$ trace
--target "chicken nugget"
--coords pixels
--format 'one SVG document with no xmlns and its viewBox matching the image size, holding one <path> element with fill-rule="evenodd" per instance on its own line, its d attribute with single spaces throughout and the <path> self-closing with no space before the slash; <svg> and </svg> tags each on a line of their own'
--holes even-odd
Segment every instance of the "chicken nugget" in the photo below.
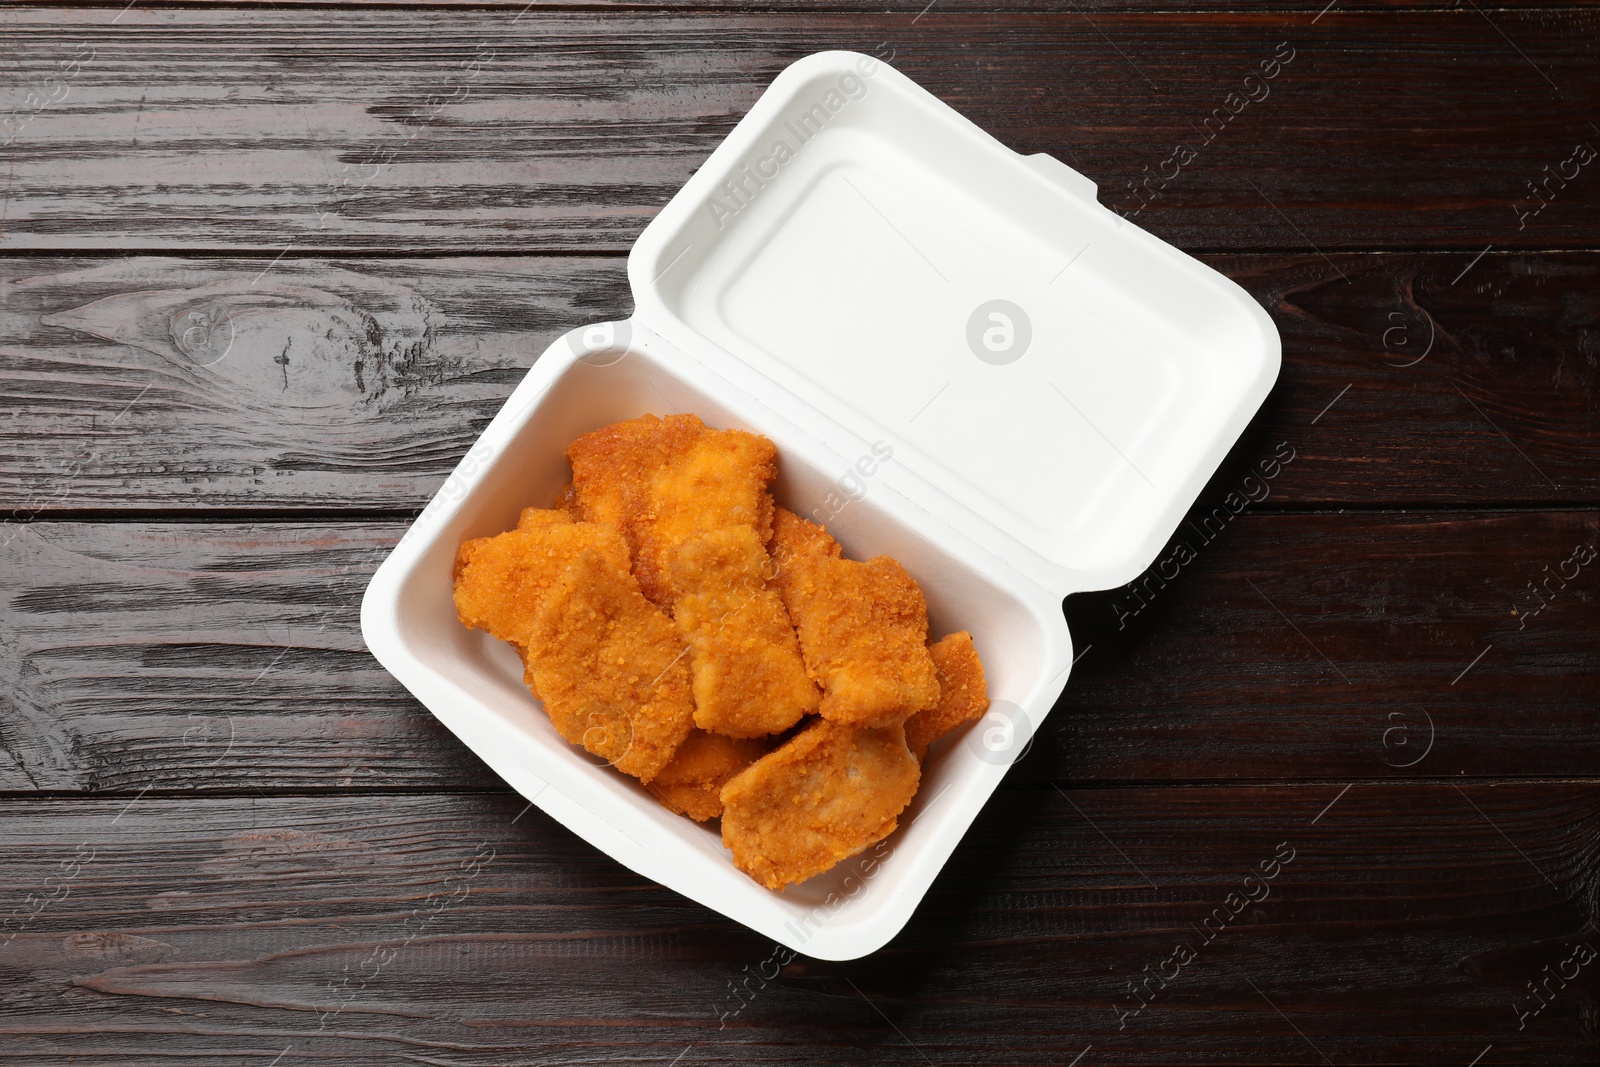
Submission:
<svg viewBox="0 0 1600 1067">
<path fill-rule="evenodd" d="M 764 573 L 770 562 L 756 532 L 748 526 L 735 526 L 694 537 L 677 546 L 669 573 L 676 590 L 674 619 L 691 651 L 697 727 L 735 737 L 752 737 L 785 731 L 806 714 L 817 710 L 821 695 L 805 669 L 798 641 L 781 598 L 768 586 Z"/>
<path fill-rule="evenodd" d="M 670 456 L 653 477 L 650 488 L 652 512 L 647 534 L 641 537 L 641 556 L 655 556 L 652 565 L 659 571 L 668 571 L 674 547 L 697 535 L 734 526 L 752 529 L 763 557 L 772 534 L 773 503 L 767 488 L 776 474 L 776 448 L 768 438 L 738 430 L 704 430 L 684 452 Z"/>
<path fill-rule="evenodd" d="M 642 417 L 585 434 L 569 448 L 578 500 L 586 518 L 617 524 L 630 546 L 634 573 L 645 596 L 673 616 L 692 649 L 699 726 L 742 738 L 785 730 L 818 705 L 820 695 L 807 675 L 786 609 L 766 585 L 773 506 L 767 487 L 776 472 L 776 448 L 767 438 L 737 430 L 711 430 L 696 416 Z"/>
<path fill-rule="evenodd" d="M 527 681 L 540 695 L 557 730 L 564 738 L 611 762 L 618 769 L 648 783 L 670 760 L 692 727 L 694 710 L 686 650 L 672 622 L 643 597 L 633 576 L 605 553 L 588 549 L 581 551 L 548 590 L 534 614 L 527 636 Z"/>
<path fill-rule="evenodd" d="M 939 696 L 937 669 L 928 650 L 926 601 L 918 585 L 898 562 L 884 555 L 862 562 L 840 558 L 825 530 L 780 508 L 775 519 L 774 551 L 779 569 L 775 582 L 796 630 L 807 669 L 825 691 L 819 709 L 825 719 L 851 725 L 882 726 L 936 706 Z"/>
<path fill-rule="evenodd" d="M 580 553 L 587 550 L 599 551 L 618 568 L 628 570 L 627 549 L 616 529 L 602 524 L 562 522 L 550 518 L 558 513 L 525 508 L 517 529 L 490 537 L 469 540 L 460 546 L 453 568 L 454 598 L 461 621 L 468 627 L 485 630 L 497 638 L 521 646 L 526 644 L 526 634 L 534 615 L 552 584 L 569 568 Z"/>
<path fill-rule="evenodd" d="M 768 889 L 776 890 L 816 875 L 888 836 L 897 828 L 897 819 L 914 795 L 920 780 L 920 765 L 907 747 L 902 725 L 863 729 L 818 719 L 800 733 L 732 778 L 722 789 L 722 837 L 738 867 Z"/>
<path fill-rule="evenodd" d="M 772 744 L 765 740 L 733 738 L 693 728 L 672 758 L 650 782 L 648 788 L 669 809 L 701 822 L 718 817 L 724 811 L 719 792 L 727 781 L 771 750 Z"/>
<path fill-rule="evenodd" d="M 674 610 L 669 568 L 675 547 L 692 536 L 733 526 L 751 526 L 763 547 L 770 538 L 773 506 L 767 486 L 776 474 L 776 448 L 768 438 L 738 430 L 711 430 L 695 415 L 647 416 L 603 427 L 577 439 L 568 449 L 578 504 L 585 519 L 617 525 L 629 546 L 635 574 L 646 596 L 667 611 Z"/>
<path fill-rule="evenodd" d="M 928 647 L 936 666 L 940 690 L 938 703 L 934 707 L 911 716 L 905 723 L 906 742 L 919 761 L 925 761 L 930 744 L 964 723 L 981 718 L 989 706 L 985 676 L 970 633 L 960 631 L 948 635 Z"/>
<path fill-rule="evenodd" d="M 656 514 L 650 486 L 662 467 L 686 454 L 706 431 L 703 421 L 696 415 L 676 415 L 665 418 L 649 415 L 614 423 L 578 437 L 566 451 L 572 466 L 575 500 L 584 520 L 611 524 L 620 531 L 628 547 L 636 575 L 647 598 L 665 609 L 670 609 L 670 594 L 666 587 L 650 527 Z M 652 548 L 641 556 L 640 538 L 650 539 Z"/>
<path fill-rule="evenodd" d="M 769 547 L 776 572 L 775 582 L 783 582 L 791 564 L 803 565 L 806 561 L 821 557 L 838 559 L 842 557 L 842 548 L 823 526 L 805 519 L 784 507 L 778 506 L 774 508 L 773 533 Z"/>
</svg>

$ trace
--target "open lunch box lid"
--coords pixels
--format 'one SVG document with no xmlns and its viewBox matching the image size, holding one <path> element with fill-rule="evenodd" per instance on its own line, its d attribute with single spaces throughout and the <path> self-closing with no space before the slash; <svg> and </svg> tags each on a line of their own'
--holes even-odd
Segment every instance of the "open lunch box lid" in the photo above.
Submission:
<svg viewBox="0 0 1600 1067">
<path fill-rule="evenodd" d="M 1280 366 L 1280 337 L 1266 313 L 1241 287 L 1097 203 L 1094 182 L 1047 155 L 1020 156 L 897 71 L 866 55 L 831 50 L 790 65 L 641 235 L 628 258 L 635 318 L 847 456 L 868 455 L 879 440 L 894 450 L 881 479 L 1058 594 L 1112 587 L 1130 581 L 1149 565 L 1269 392 Z"/>
<path fill-rule="evenodd" d="M 891 68 L 863 55 L 827 51 L 792 64 L 638 239 L 627 264 L 637 307 L 630 321 L 576 329 L 551 343 L 374 575 L 362 603 L 362 633 L 372 654 L 483 762 L 538 808 L 623 865 L 796 950 L 823 959 L 853 959 L 875 950 L 901 930 L 999 783 L 1051 711 L 1075 660 L 1060 597 L 1132 580 L 1154 557 L 1265 396 L 1279 368 L 1279 339 L 1267 315 L 1237 286 L 1097 204 L 1092 182 L 1047 156 L 1020 157 Z M 854 558 L 891 554 L 917 579 L 927 599 L 931 634 L 968 629 L 981 653 L 991 702 L 984 720 L 935 745 L 923 763 L 919 788 L 891 837 L 821 874 L 773 893 L 735 868 L 717 830 L 670 811 L 642 786 L 560 735 L 525 683 L 522 664 L 510 646 L 462 625 L 452 599 L 452 566 L 462 541 L 505 531 L 524 506 L 552 499 L 571 474 L 563 451 L 579 433 L 655 411 L 695 412 L 717 427 L 737 426 L 769 435 L 781 455 L 775 497 L 827 524 Z"/>
</svg>

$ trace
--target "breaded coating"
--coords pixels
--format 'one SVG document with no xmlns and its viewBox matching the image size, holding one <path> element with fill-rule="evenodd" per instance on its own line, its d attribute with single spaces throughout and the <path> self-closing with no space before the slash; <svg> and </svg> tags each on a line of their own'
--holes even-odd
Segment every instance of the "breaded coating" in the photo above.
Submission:
<svg viewBox="0 0 1600 1067">
<path fill-rule="evenodd" d="M 770 562 L 756 532 L 748 526 L 734 526 L 690 538 L 677 547 L 669 571 L 676 591 L 674 620 L 691 650 L 696 726 L 742 739 L 784 731 L 818 707 L 821 695 L 807 673 L 796 636 L 783 603 L 764 576 Z"/>
<path fill-rule="evenodd" d="M 667 572 L 675 546 L 706 532 L 733 527 L 746 527 L 755 533 L 757 546 L 764 558 L 772 530 L 773 503 L 767 487 L 776 475 L 776 448 L 768 438 L 738 430 L 705 430 L 689 449 L 663 465 L 651 481 L 650 496 L 654 512 L 640 543 L 641 562 L 654 557 L 651 567 Z"/>
<path fill-rule="evenodd" d="M 929 645 L 926 599 L 904 567 L 887 556 L 851 561 L 825 527 L 774 505 L 769 488 L 777 473 L 776 447 L 757 433 L 711 429 L 696 415 L 643 416 L 584 433 L 567 449 L 574 477 L 545 507 L 524 508 L 511 531 L 462 543 L 453 566 L 454 600 L 462 622 L 510 643 L 522 660 L 524 681 L 563 738 L 640 780 L 667 809 L 703 823 L 720 817 L 722 839 L 740 870 L 771 891 L 810 879 L 889 836 L 916 792 L 931 743 L 988 710 L 986 679 L 970 634 L 959 631 Z"/>
<path fill-rule="evenodd" d="M 897 818 L 915 794 L 920 778 L 920 765 L 907 747 L 902 725 L 865 729 L 819 720 L 737 775 L 722 789 L 722 836 L 737 866 L 768 889 L 779 889 L 819 873 L 889 835 L 897 828 Z"/>
<path fill-rule="evenodd" d="M 711 430 L 695 415 L 646 416 L 601 428 L 577 439 L 568 449 L 578 503 L 585 520 L 615 524 L 628 543 L 641 589 L 651 601 L 670 611 L 673 599 L 669 569 L 674 548 L 689 537 L 733 526 L 753 527 L 763 547 L 770 538 L 773 506 L 767 486 L 776 474 L 776 448 L 767 438 L 737 430 Z"/>
<path fill-rule="evenodd" d="M 842 558 L 841 547 L 822 525 L 810 521 L 781 506 L 774 507 L 773 532 L 769 548 L 777 573 L 776 581 L 783 582 L 787 564 L 820 557 Z"/>
<path fill-rule="evenodd" d="M 925 761 L 930 744 L 964 723 L 981 718 L 989 706 L 985 676 L 970 633 L 959 630 L 928 646 L 937 669 L 940 693 L 937 706 L 912 716 L 905 724 L 906 742 L 919 761 Z"/>
<path fill-rule="evenodd" d="M 671 621 L 641 597 L 629 570 L 628 550 L 615 526 L 577 522 L 565 511 L 528 508 L 520 512 L 518 529 L 462 544 L 455 563 L 455 600 L 462 622 L 513 644 L 525 665 L 525 679 L 536 699 L 541 699 L 562 736 L 607 759 L 626 772 L 646 779 L 661 767 L 689 729 L 693 713 L 684 646 Z M 595 630 L 609 623 L 613 631 L 590 634 L 596 640 L 585 645 L 583 633 L 559 634 L 548 629 L 569 618 L 596 619 L 580 624 Z M 658 684 L 641 688 L 633 674 L 648 672 L 647 681 L 670 665 Z M 593 665 L 584 662 L 585 655 L 599 657 Z M 618 665 L 619 657 L 638 667 Z"/>
<path fill-rule="evenodd" d="M 520 511 L 517 529 L 526 531 L 554 525 L 571 525 L 575 520 L 571 513 L 563 509 L 543 509 L 528 507 Z"/>
<path fill-rule="evenodd" d="M 775 582 L 795 627 L 808 671 L 824 688 L 819 711 L 827 720 L 857 726 L 882 726 L 936 706 L 939 696 L 937 671 L 927 647 L 926 601 L 918 585 L 898 562 L 884 555 L 861 563 L 836 556 L 837 546 L 823 529 L 780 508 L 775 519 L 774 556 L 779 570 Z"/>
<path fill-rule="evenodd" d="M 616 529 L 601 524 L 546 521 L 554 513 L 525 508 L 518 529 L 490 537 L 470 540 L 461 544 L 453 567 L 454 598 L 461 621 L 470 628 L 485 630 L 498 639 L 525 646 L 533 616 L 553 583 L 566 572 L 582 551 L 598 551 L 615 566 L 625 571 L 628 566 L 627 549 Z"/>
<path fill-rule="evenodd" d="M 765 740 L 731 738 L 694 728 L 670 761 L 649 784 L 648 788 L 669 809 L 701 822 L 720 816 L 723 810 L 720 792 L 727 781 L 771 750 L 772 744 Z"/>
<path fill-rule="evenodd" d="M 569 481 L 558 493 L 551 506 L 552 510 L 565 512 L 576 521 L 581 521 L 583 517 L 573 483 Z"/>
<path fill-rule="evenodd" d="M 686 651 L 671 621 L 644 598 L 631 574 L 605 553 L 584 549 L 551 586 L 534 616 L 527 637 L 527 681 L 542 697 L 547 711 L 561 736 L 612 763 L 617 769 L 648 783 L 667 764 L 692 727 L 694 709 Z"/>
<path fill-rule="evenodd" d="M 586 519 L 616 524 L 630 547 L 634 573 L 645 596 L 672 615 L 692 649 L 698 726 L 740 738 L 782 731 L 819 706 L 820 695 L 807 674 L 786 609 L 766 585 L 773 505 L 767 487 L 776 473 L 776 448 L 767 438 L 737 430 L 709 430 L 697 416 L 648 416 L 608 426 L 579 438 L 569 449 L 578 501 Z"/>
<path fill-rule="evenodd" d="M 614 525 L 626 541 L 642 591 L 653 603 L 670 610 L 670 598 L 653 548 L 646 559 L 640 552 L 640 537 L 647 537 L 656 512 L 650 491 L 655 476 L 665 465 L 686 455 L 707 429 L 697 415 L 676 415 L 665 418 L 647 414 L 639 418 L 614 423 L 578 437 L 566 451 L 572 465 L 575 496 L 583 520 Z"/>
</svg>

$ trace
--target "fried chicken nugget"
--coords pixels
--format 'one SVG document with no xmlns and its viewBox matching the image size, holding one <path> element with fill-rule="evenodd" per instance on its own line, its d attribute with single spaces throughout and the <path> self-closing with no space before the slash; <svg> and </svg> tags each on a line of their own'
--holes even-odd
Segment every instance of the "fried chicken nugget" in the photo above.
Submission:
<svg viewBox="0 0 1600 1067">
<path fill-rule="evenodd" d="M 981 718 L 989 706 L 985 675 L 970 633 L 961 631 L 948 635 L 928 647 L 936 666 L 940 690 L 938 703 L 934 707 L 911 716 L 904 724 L 908 746 L 920 762 L 925 760 L 931 744 L 964 723 Z"/>
<path fill-rule="evenodd" d="M 927 646 L 927 606 L 920 588 L 898 562 L 884 555 L 862 562 L 843 559 L 836 544 L 823 528 L 782 508 L 775 509 L 773 555 L 779 571 L 774 580 L 795 627 L 808 672 L 822 685 L 824 693 L 819 709 L 825 720 L 860 726 L 883 726 L 934 707 L 940 698 L 937 670 Z"/>
<path fill-rule="evenodd" d="M 692 728 L 694 709 L 686 651 L 671 621 L 643 597 L 633 576 L 606 553 L 585 548 L 551 585 L 534 614 L 527 636 L 527 682 L 540 695 L 558 732 L 566 739 L 609 761 L 619 770 L 649 783 L 671 759 Z"/>
<path fill-rule="evenodd" d="M 697 416 L 643 417 L 599 429 L 578 439 L 568 450 L 579 504 L 587 518 L 616 524 L 631 546 L 634 572 L 645 595 L 673 616 L 692 650 L 698 726 L 740 738 L 785 730 L 817 707 L 821 697 L 806 671 L 787 611 L 766 584 L 773 505 L 767 486 L 776 474 L 776 448 L 767 438 L 737 430 L 709 430 Z"/>
<path fill-rule="evenodd" d="M 722 837 L 738 867 L 768 889 L 776 890 L 811 877 L 884 838 L 897 829 L 897 819 L 914 795 L 920 780 L 920 765 L 907 747 L 902 725 L 863 729 L 819 719 L 770 754 L 756 761 L 722 787 Z"/>
<path fill-rule="evenodd" d="M 674 619 L 691 652 L 696 726 L 742 739 L 785 731 L 819 706 L 821 694 L 805 670 L 798 641 L 781 598 L 768 585 L 764 574 L 770 563 L 757 533 L 750 526 L 734 526 L 693 537 L 679 545 L 671 560 L 670 577 L 676 590 Z"/>
<path fill-rule="evenodd" d="M 820 694 L 807 673 L 789 617 L 780 598 L 767 585 L 770 563 L 765 546 L 770 537 L 773 506 L 767 487 L 776 474 L 776 448 L 767 438 L 737 430 L 716 431 L 702 428 L 702 433 L 682 452 L 668 457 L 652 478 L 649 493 L 651 516 L 640 528 L 635 568 L 671 598 L 671 611 L 692 651 L 697 726 L 741 738 L 783 731 L 819 706 Z"/>
<path fill-rule="evenodd" d="M 648 788 L 669 809 L 701 822 L 721 816 L 723 809 L 720 792 L 727 781 L 771 750 L 772 744 L 765 740 L 732 738 L 694 728 L 670 761 L 649 783 Z"/>
<path fill-rule="evenodd" d="M 672 601 L 654 548 L 641 554 L 641 537 L 648 537 L 656 513 L 650 490 L 655 477 L 664 465 L 687 454 L 706 431 L 703 421 L 696 415 L 646 416 L 614 423 L 578 437 L 566 450 L 572 466 L 575 501 L 584 520 L 611 524 L 621 532 L 634 562 L 634 571 L 648 600 L 669 611 Z"/>
<path fill-rule="evenodd" d="M 470 540 L 461 544 L 453 567 L 454 597 L 461 621 L 470 628 L 483 629 L 499 639 L 524 647 L 534 614 L 552 585 L 585 549 L 597 551 L 625 572 L 629 562 L 626 546 L 615 528 L 599 524 L 573 522 L 563 513 L 529 508 L 522 511 L 518 528 L 495 536 Z"/>
<path fill-rule="evenodd" d="M 683 453 L 669 457 L 652 479 L 649 493 L 653 511 L 647 534 L 641 538 L 641 553 L 654 556 L 657 571 L 669 571 L 674 547 L 702 533 L 733 527 L 751 528 L 763 558 L 772 533 L 773 502 L 767 487 L 776 475 L 776 447 L 768 438 L 738 430 L 712 430 L 702 427 L 702 433 Z"/>
<path fill-rule="evenodd" d="M 579 508 L 587 521 L 612 523 L 621 530 L 633 556 L 635 574 L 648 599 L 670 611 L 673 598 L 669 569 L 674 548 L 689 537 L 732 526 L 752 526 L 763 547 L 770 538 L 773 506 L 767 486 L 776 474 L 776 447 L 765 437 L 737 430 L 710 430 L 696 415 L 645 416 L 600 428 L 575 440 L 568 450 Z"/>
<path fill-rule="evenodd" d="M 774 510 L 774 533 L 769 547 L 781 581 L 785 572 L 793 565 L 803 566 L 807 562 L 821 558 L 841 559 L 842 548 L 822 525 L 807 520 L 779 505 Z"/>
</svg>

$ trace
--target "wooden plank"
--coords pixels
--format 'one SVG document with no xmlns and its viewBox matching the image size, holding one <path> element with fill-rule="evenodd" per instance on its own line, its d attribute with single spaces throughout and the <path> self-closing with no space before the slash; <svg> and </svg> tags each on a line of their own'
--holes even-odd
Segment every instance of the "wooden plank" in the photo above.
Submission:
<svg viewBox="0 0 1600 1067">
<path fill-rule="evenodd" d="M 1590 775 L 1600 757 L 1600 655 L 1592 636 L 1600 630 L 1600 563 L 1568 562 L 1578 544 L 1600 552 L 1600 527 L 1593 512 L 1426 516 L 1245 514 L 1214 525 L 1211 542 L 1186 534 L 1198 554 L 1164 582 L 1069 599 L 1068 612 L 1082 656 L 1058 707 L 1008 782 L 1088 781 Z M 359 634 L 358 601 L 370 574 L 402 531 L 399 523 L 33 523 L 0 550 L 0 790 L 8 792 L 472 789 L 497 787 L 498 781 L 368 656 Z"/>
<path fill-rule="evenodd" d="M 1600 742 L 1600 647 L 1600 559 L 1600 520 L 1595 512 L 1482 515 L 1237 515 L 1226 509 L 1193 512 L 1149 570 L 1126 588 L 1069 598 L 1067 612 L 1082 659 L 1041 742 L 1014 772 L 1019 781 L 1086 777 L 1129 778 L 1589 774 L 1593 764 L 1568 758 Z"/>
<path fill-rule="evenodd" d="M 359 635 L 359 601 L 367 582 L 402 530 L 392 523 L 364 527 L 295 522 L 279 526 L 34 524 L 5 547 L 6 608 L 0 630 L 5 671 L 3 789 L 97 789 L 132 787 L 192 789 L 209 778 L 215 788 L 406 788 L 453 782 L 466 789 L 498 781 L 371 659 Z M 41 569 L 57 571 L 67 586 L 33 581 Z"/>
<path fill-rule="evenodd" d="M 1592 886 L 1600 785 L 1573 783 L 1457 787 L 1441 784 L 1360 785 L 1341 797 L 1330 785 L 1008 792 L 992 800 L 905 931 L 876 956 L 845 964 L 790 957 L 756 935 L 624 870 L 512 796 L 45 800 L 10 806 L 0 817 L 6 905 L 16 936 L 0 947 L 0 1046 L 28 1064 L 221 1062 L 359 1064 L 395 1061 L 485 1066 L 532 1062 L 1022 1064 L 1084 1064 L 1467 1064 L 1492 1046 L 1492 1064 L 1591 1064 L 1600 1048 L 1586 1021 L 1596 988 L 1592 962 L 1564 985 L 1545 976 L 1594 940 Z M 1538 1014 L 1526 984 L 1544 979 L 1552 993 Z M 1156 972 L 1142 1009 L 1129 986 Z"/>
<path fill-rule="evenodd" d="M 1222 14 L 1053 11 L 999 16 L 970 12 L 695 14 L 490 11 L 468 20 L 443 11 L 343 9 L 309 21 L 299 11 L 134 8 L 112 19 L 109 9 L 6 9 L 3 29 L 16 61 L 2 75 L 11 117 L 3 248 L 438 250 L 623 250 L 789 61 L 827 47 L 881 54 L 1019 152 L 1051 151 L 1099 182 L 1104 202 L 1180 246 L 1216 250 L 1590 247 L 1600 181 L 1571 159 L 1578 143 L 1600 146 L 1589 105 L 1600 77 L 1600 10 L 1480 10 Z"/>
<path fill-rule="evenodd" d="M 558 257 L 399 259 L 26 258 L 0 259 L 0 377 L 0 517 L 15 519 L 105 509 L 346 509 L 412 512 L 426 503 L 542 350 L 568 328 L 629 314 L 631 301 L 620 257 Z M 1600 321 L 1600 253 L 1495 254 L 1238 255 L 1204 257 L 1269 308 L 1283 335 L 1285 359 L 1279 386 L 1202 499 L 1218 502 L 1283 441 L 1296 453 L 1260 506 L 1404 506 L 1527 503 L 1581 505 L 1600 501 L 1592 441 L 1600 423 L 1600 372 L 1584 347 Z"/>
<path fill-rule="evenodd" d="M 1600 320 L 1600 257 L 1584 253 L 1535 257 L 1475 253 L 1450 256 L 1206 257 L 1209 263 L 1247 288 L 1270 311 L 1283 339 L 1284 361 L 1278 385 L 1201 499 L 1217 501 L 1285 440 L 1298 456 L 1270 498 L 1284 505 L 1337 505 L 1349 502 L 1397 507 L 1556 501 L 1596 502 L 1595 434 L 1600 430 L 1600 369 L 1584 353 Z"/>
<path fill-rule="evenodd" d="M 614 257 L 377 261 L 140 259 L 8 261 L 5 336 L 16 340 L 0 349 L 9 419 L 4 430 L 7 496 L 23 514 L 73 507 L 230 505 L 415 510 L 429 499 L 546 346 L 568 328 L 627 313 L 630 304 L 621 260 Z"/>
<path fill-rule="evenodd" d="M 915 24 L 930 16 L 924 12 L 1007 12 L 1052 13 L 1061 10 L 1056 0 L 937 0 L 936 6 L 921 0 L 902 0 L 898 3 L 881 0 L 786 0 L 780 10 L 814 13 L 856 12 L 897 13 Z M 539 9 L 604 9 L 691 12 L 764 13 L 779 9 L 779 5 L 757 0 L 616 0 L 539 0 Z M 1292 11 L 1317 14 L 1329 6 L 1326 0 L 1199 0 L 1185 5 L 1186 9 L 1235 13 Z M 500 9 L 516 14 L 528 7 L 526 0 L 384 0 L 387 7 Z M 1398 9 L 1440 10 L 1452 8 L 1459 0 L 1342 0 L 1336 6 L 1341 12 Z M 1171 10 L 1167 0 L 1091 0 L 1073 5 L 1076 10 L 1088 13 Z M 228 0 L 233 7 L 265 6 L 327 8 L 368 4 L 367 0 Z M 1499 0 L 1491 11 L 1596 6 L 1595 0 Z M 103 0 L 54 0 L 49 7 L 114 9 Z"/>
</svg>

